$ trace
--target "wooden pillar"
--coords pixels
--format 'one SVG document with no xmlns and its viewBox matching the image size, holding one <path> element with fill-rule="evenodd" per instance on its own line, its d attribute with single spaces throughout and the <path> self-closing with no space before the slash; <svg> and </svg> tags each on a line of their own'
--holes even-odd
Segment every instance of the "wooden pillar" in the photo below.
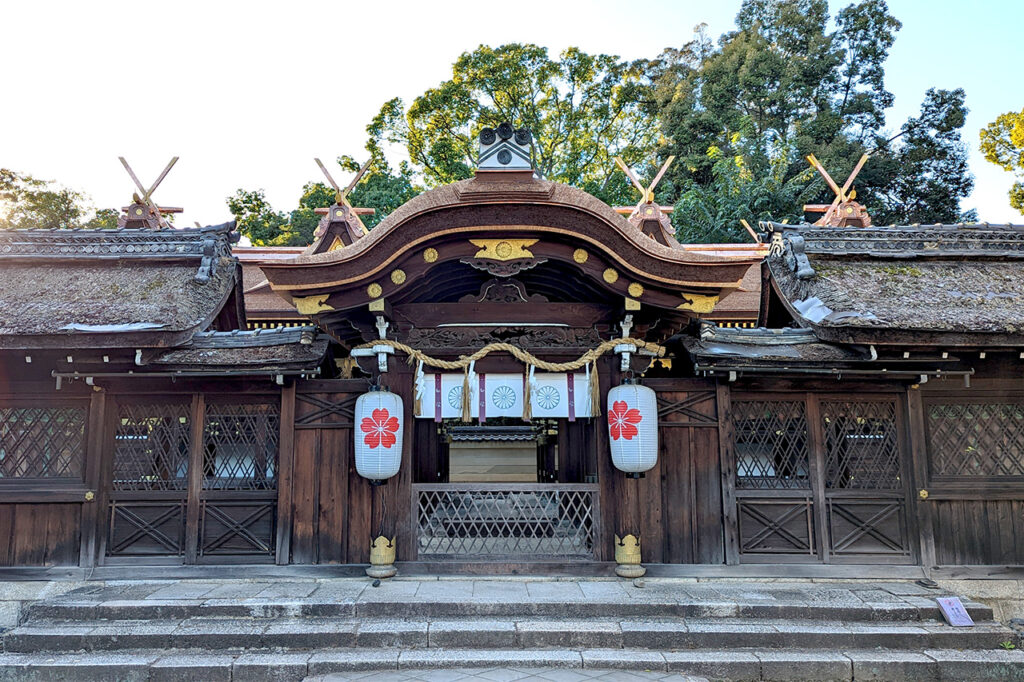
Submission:
<svg viewBox="0 0 1024 682">
<path fill-rule="evenodd" d="M 911 454 L 913 476 L 910 487 L 911 499 L 908 503 L 908 517 L 917 519 L 917 528 L 920 539 L 920 560 L 926 571 L 937 565 L 937 560 L 934 533 L 933 504 L 926 500 L 921 500 L 917 493 L 919 489 L 925 489 L 928 484 L 927 449 L 923 402 L 919 387 L 911 387 L 907 389 L 908 429 L 909 450 Z M 916 509 L 916 514 L 910 511 Z"/>
<path fill-rule="evenodd" d="M 84 471 L 85 475 L 84 481 L 88 491 L 81 511 L 81 540 L 79 565 L 84 568 L 91 568 L 97 564 L 99 526 L 104 516 L 101 511 L 105 506 L 104 482 L 102 478 L 106 420 L 105 416 L 106 402 L 106 390 L 96 390 L 90 397 L 87 432 L 88 436 Z"/>
<path fill-rule="evenodd" d="M 292 379 L 282 390 L 280 412 L 280 440 L 277 475 L 278 494 L 277 511 L 277 532 L 275 558 L 278 565 L 290 564 L 292 524 L 293 477 L 294 465 L 295 440 L 294 436 L 296 381 Z"/>
<path fill-rule="evenodd" d="M 204 472 L 204 455 L 205 395 L 198 393 L 193 395 L 191 406 L 191 450 L 189 454 L 188 481 L 188 495 L 186 511 L 185 564 L 196 564 L 198 557 L 198 546 L 202 484 Z"/>
<path fill-rule="evenodd" d="M 393 392 L 402 397 L 404 412 L 403 418 L 404 426 L 402 459 L 399 473 L 385 484 L 380 492 L 386 495 L 387 515 L 384 531 L 397 537 L 397 561 L 415 560 L 416 554 L 415 549 L 416 535 L 413 531 L 412 496 L 413 454 L 417 449 L 414 407 L 414 380 L 413 367 L 404 361 L 392 358 L 390 362 L 390 370 L 383 378 L 383 383 Z M 373 495 L 372 533 L 376 534 L 383 510 L 381 506 L 381 494 Z"/>
<path fill-rule="evenodd" d="M 735 437 L 731 414 L 731 391 L 729 385 L 719 381 L 716 390 L 716 411 L 718 422 L 722 499 L 722 516 L 724 539 L 725 561 L 726 565 L 735 565 L 739 563 L 739 547 L 737 511 L 735 485 L 736 481 L 736 470 Z"/>
</svg>

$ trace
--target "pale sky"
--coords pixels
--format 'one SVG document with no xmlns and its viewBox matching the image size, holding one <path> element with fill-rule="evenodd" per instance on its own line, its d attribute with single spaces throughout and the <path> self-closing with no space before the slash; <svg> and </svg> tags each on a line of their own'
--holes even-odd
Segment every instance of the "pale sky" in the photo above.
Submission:
<svg viewBox="0 0 1024 682">
<path fill-rule="evenodd" d="M 124 154 L 147 186 L 174 154 L 182 158 L 154 196 L 160 204 L 185 207 L 177 225 L 221 223 L 231 218 L 224 199 L 238 188 L 264 188 L 276 209 L 293 209 L 305 182 L 322 178 L 312 158 L 334 159 L 341 154 L 364 156 L 365 126 L 385 100 L 399 95 L 408 101 L 448 77 L 456 56 L 483 43 L 534 42 L 556 54 L 567 46 L 632 58 L 653 57 L 665 47 L 685 44 L 695 24 L 706 21 L 713 37 L 730 28 L 741 1 L 558 2 L 383 1 L 199 2 L 45 2 L 37 0 L 3 0 L 0 16 L 0 165 L 89 193 L 97 207 L 125 206 L 134 188 L 116 157 Z M 1013 177 L 984 161 L 978 151 L 978 130 L 1002 112 L 1024 108 L 1024 95 L 1015 74 L 1024 60 L 1024 3 L 1019 0 L 890 0 L 890 9 L 904 24 L 886 66 L 887 86 L 897 99 L 887 123 L 892 130 L 917 110 L 927 87 L 965 87 L 971 112 L 963 133 L 970 146 L 976 189 L 963 208 L 978 207 L 981 220 L 1024 222 L 1005 197 Z M 831 0 L 832 12 L 849 3 Z"/>
</svg>

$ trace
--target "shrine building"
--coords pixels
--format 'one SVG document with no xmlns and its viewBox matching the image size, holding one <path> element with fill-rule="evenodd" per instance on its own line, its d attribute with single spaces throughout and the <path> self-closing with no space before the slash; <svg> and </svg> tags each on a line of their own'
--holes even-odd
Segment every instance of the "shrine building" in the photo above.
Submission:
<svg viewBox="0 0 1024 682">
<path fill-rule="evenodd" d="M 368 231 L 344 199 L 328 209 L 307 249 L 236 248 L 234 224 L 181 230 L 155 224 L 146 203 L 129 205 L 119 230 L 0 231 L 0 235 L 0 567 L 44 576 L 74 568 L 130 577 L 132 566 L 329 565 L 358 574 L 369 564 L 405 572 L 521 572 L 579 575 L 651 575 L 968 576 L 1021 569 L 1024 554 L 1024 227 L 1007 225 L 872 226 L 865 214 L 838 226 L 761 224 L 762 245 L 698 246 L 677 243 L 664 208 L 645 200 L 626 216 L 580 189 L 538 178 L 530 163 L 530 134 L 506 125 L 481 132 L 479 166 L 473 177 L 420 194 Z"/>
</svg>

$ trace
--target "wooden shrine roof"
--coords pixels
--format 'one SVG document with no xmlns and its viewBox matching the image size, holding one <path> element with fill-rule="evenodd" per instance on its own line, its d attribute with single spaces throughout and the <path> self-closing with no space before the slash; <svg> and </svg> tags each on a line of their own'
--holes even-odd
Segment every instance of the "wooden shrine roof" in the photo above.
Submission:
<svg viewBox="0 0 1024 682">
<path fill-rule="evenodd" d="M 694 358 L 698 365 L 713 366 L 717 365 L 750 366 L 765 364 L 782 364 L 793 367 L 807 365 L 866 362 L 871 360 L 868 350 L 862 347 L 831 344 L 820 341 L 812 330 L 795 328 L 768 329 L 764 328 L 747 329 L 719 327 L 712 323 L 704 323 L 696 337 L 687 336 L 682 338 L 683 345 Z"/>
<path fill-rule="evenodd" d="M 315 327 L 304 326 L 250 331 L 209 332 L 198 332 L 186 345 L 162 353 L 148 363 L 163 369 L 185 369 L 199 367 L 209 368 L 259 370 L 262 374 L 316 368 L 326 356 L 329 339 L 319 334 Z"/>
<path fill-rule="evenodd" d="M 293 261 L 264 262 L 261 266 L 275 292 L 292 299 L 308 299 L 299 310 L 312 314 L 361 308 L 377 298 L 396 303 L 420 286 L 425 273 L 442 265 L 463 263 L 506 277 L 512 269 L 549 268 L 560 262 L 571 268 L 582 287 L 597 287 L 614 299 L 632 298 L 655 308 L 696 311 L 737 290 L 750 267 L 760 261 L 760 256 L 728 257 L 659 244 L 600 200 L 574 187 L 533 178 L 531 173 L 478 171 L 476 177 L 423 193 L 400 207 L 367 235 L 346 246 L 324 251 L 318 242 Z M 502 256 L 471 240 L 508 241 L 513 255 Z M 464 294 L 477 293 L 478 282 Z"/>
<path fill-rule="evenodd" d="M 247 317 L 250 321 L 271 320 L 300 320 L 305 318 L 297 312 L 295 308 L 279 295 L 273 291 L 266 277 L 260 268 L 262 262 L 294 259 L 303 253 L 304 247 L 236 247 L 231 250 L 233 254 L 239 261 L 242 268 L 244 298 Z"/>
<path fill-rule="evenodd" d="M 4 314 L 0 319 L 0 348 L 167 347 L 185 343 L 197 332 L 208 327 L 224 307 L 236 285 L 236 262 L 230 252 L 233 222 L 222 226 L 176 230 L 0 230 L 0 272 L 3 278 L 0 301 Z"/>
<path fill-rule="evenodd" d="M 822 341 L 881 344 L 1014 345 L 1024 344 L 1024 225 L 945 225 L 901 227 L 837 228 L 761 223 L 773 238 L 768 263 L 775 292 L 799 325 L 811 328 Z"/>
</svg>

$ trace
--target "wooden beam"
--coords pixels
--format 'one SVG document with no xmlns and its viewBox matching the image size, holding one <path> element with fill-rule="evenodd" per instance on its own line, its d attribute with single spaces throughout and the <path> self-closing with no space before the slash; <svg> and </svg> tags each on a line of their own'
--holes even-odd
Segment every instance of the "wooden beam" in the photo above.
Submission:
<svg viewBox="0 0 1024 682">
<path fill-rule="evenodd" d="M 638 207 L 632 206 L 617 206 L 612 209 L 620 214 L 626 215 L 630 215 L 636 211 Z M 660 211 L 664 213 L 671 213 L 675 210 L 673 206 L 659 206 Z"/>
</svg>

